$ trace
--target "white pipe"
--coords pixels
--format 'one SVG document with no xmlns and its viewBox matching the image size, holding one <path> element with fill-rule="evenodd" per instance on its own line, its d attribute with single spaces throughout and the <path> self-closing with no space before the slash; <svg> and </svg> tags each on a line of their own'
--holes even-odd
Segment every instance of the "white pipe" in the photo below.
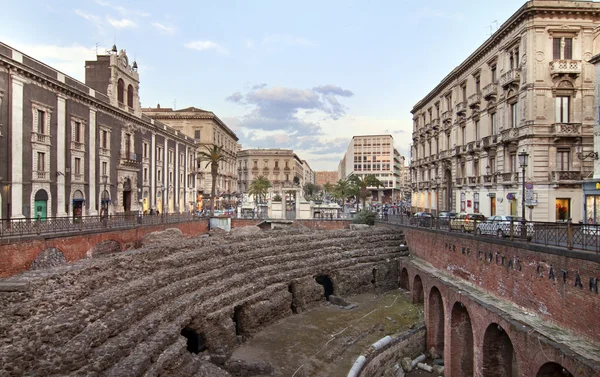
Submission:
<svg viewBox="0 0 600 377">
<path fill-rule="evenodd" d="M 370 346 L 375 350 L 380 350 L 387 345 L 392 342 L 393 338 L 389 335 L 379 340 L 375 343 Z"/>
<path fill-rule="evenodd" d="M 417 364 L 421 362 L 426 360 L 426 356 L 423 354 L 421 354 L 421 355 L 414 359 L 411 363 L 411 364 L 413 368 L 417 366 Z"/>
<path fill-rule="evenodd" d="M 366 357 L 362 355 L 360 355 L 356 360 L 351 369 L 347 375 L 347 377 L 358 377 L 359 374 L 361 370 L 366 362 Z"/>
<path fill-rule="evenodd" d="M 428 372 L 432 372 L 432 367 L 426 364 L 420 363 L 418 363 L 417 366 L 420 369 L 424 370 Z"/>
</svg>

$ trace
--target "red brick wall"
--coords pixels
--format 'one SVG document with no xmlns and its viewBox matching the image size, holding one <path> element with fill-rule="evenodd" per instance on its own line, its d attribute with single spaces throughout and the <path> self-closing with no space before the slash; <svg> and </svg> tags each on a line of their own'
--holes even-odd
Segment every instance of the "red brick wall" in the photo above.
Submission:
<svg viewBox="0 0 600 377">
<path fill-rule="evenodd" d="M 590 278 L 595 284 L 600 277 L 600 254 L 554 249 L 502 240 L 490 239 L 482 240 L 474 236 L 408 228 L 404 228 L 411 255 L 425 260 L 438 269 L 449 271 L 456 276 L 469 281 L 501 297 L 511 300 L 515 303 L 538 315 L 593 339 L 600 339 L 600 326 L 591 325 L 596 321 L 600 305 L 599 295 L 595 289 L 590 290 Z M 566 282 L 563 278 L 563 270 L 566 271 Z"/>
</svg>

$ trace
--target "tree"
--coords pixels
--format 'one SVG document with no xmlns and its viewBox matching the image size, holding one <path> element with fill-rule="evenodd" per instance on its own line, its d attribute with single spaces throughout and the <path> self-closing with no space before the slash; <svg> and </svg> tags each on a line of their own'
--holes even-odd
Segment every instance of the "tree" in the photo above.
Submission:
<svg viewBox="0 0 600 377">
<path fill-rule="evenodd" d="M 329 182 L 326 182 L 323 186 L 324 191 L 328 194 L 332 193 L 333 189 L 334 189 L 334 185 Z"/>
<path fill-rule="evenodd" d="M 310 200 L 317 194 L 318 190 L 318 186 L 314 184 L 309 182 L 310 183 L 306 183 L 303 187 L 303 191 L 304 197 L 306 200 Z"/>
<path fill-rule="evenodd" d="M 248 194 L 254 196 L 256 201 L 262 203 L 266 197 L 268 190 L 272 186 L 269 180 L 265 177 L 261 175 L 254 179 L 249 185 Z"/>
<path fill-rule="evenodd" d="M 382 182 L 376 178 L 376 176 L 371 174 L 371 175 L 360 176 L 356 175 L 350 175 L 349 180 L 353 186 L 355 186 L 357 193 L 360 197 L 362 201 L 363 208 L 365 208 L 366 198 L 368 192 L 367 187 L 378 187 L 383 186 Z"/>
<path fill-rule="evenodd" d="M 345 180 L 339 179 L 333 190 L 335 194 L 335 196 L 341 199 L 342 199 L 342 210 L 344 207 L 345 203 L 345 199 L 350 196 L 351 190 L 350 184 L 347 180 L 343 179 Z"/>
<path fill-rule="evenodd" d="M 206 169 L 210 164 L 211 170 L 211 174 L 212 182 L 211 189 L 210 216 L 214 215 L 214 208 L 216 193 L 216 184 L 218 173 L 218 167 L 220 162 L 228 160 L 223 150 L 223 146 L 218 146 L 213 144 L 211 145 L 203 145 L 206 150 L 199 152 L 198 157 L 198 164 L 200 165 L 202 161 L 206 161 L 207 163 L 205 167 Z"/>
</svg>

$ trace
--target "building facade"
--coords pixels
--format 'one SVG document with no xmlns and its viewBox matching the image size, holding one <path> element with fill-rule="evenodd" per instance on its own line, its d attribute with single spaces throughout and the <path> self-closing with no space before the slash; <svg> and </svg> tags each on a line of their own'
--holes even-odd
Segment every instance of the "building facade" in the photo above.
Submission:
<svg viewBox="0 0 600 377">
<path fill-rule="evenodd" d="M 291 150 L 287 149 L 246 149 L 238 152 L 237 158 L 238 182 L 238 189 L 240 193 L 247 193 L 251 182 L 259 176 L 264 176 L 270 181 L 274 189 L 284 187 L 292 187 L 295 177 L 300 187 L 302 187 L 304 180 L 304 173 L 302 160 Z"/>
<path fill-rule="evenodd" d="M 193 183 L 186 179 L 193 166 L 196 144 L 193 140 L 163 124 L 143 116 L 140 111 L 139 80 L 136 62 L 130 63 L 125 51 L 114 48 L 95 60 L 86 62 L 86 85 L 4 44 L 0 44 L 0 180 L 2 184 L 0 192 L 0 218 L 45 218 L 55 216 L 70 216 L 97 215 L 104 209 L 110 213 L 157 210 L 164 212 L 180 212 L 186 209 L 186 204 L 193 193 Z M 164 158 L 166 151 L 170 151 L 171 161 Z"/>
<path fill-rule="evenodd" d="M 303 184 L 309 183 L 314 184 L 316 184 L 316 177 L 315 173 L 310 167 L 310 166 L 306 160 L 302 160 L 303 176 Z"/>
<path fill-rule="evenodd" d="M 216 192 L 218 197 L 232 197 L 237 195 L 237 174 L 235 170 L 238 147 L 238 138 L 234 132 L 212 112 L 193 107 L 177 110 L 170 108 L 162 108 L 158 104 L 156 108 L 142 108 L 143 114 L 153 119 L 160 121 L 187 136 L 194 139 L 198 144 L 198 152 L 206 151 L 214 145 L 222 146 L 227 159 L 219 164 L 218 174 L 216 184 Z M 205 161 L 197 161 L 194 167 L 196 172 L 197 200 L 197 205 L 210 196 L 212 185 L 211 167 Z"/>
<path fill-rule="evenodd" d="M 430 93 L 413 107 L 413 142 L 411 154 L 412 201 L 413 211 L 422 210 L 436 213 L 442 210 L 480 212 L 486 215 L 521 215 L 521 203 L 525 199 L 527 219 L 541 221 L 582 220 L 583 209 L 581 181 L 591 172 L 595 159 L 586 157 L 592 151 L 594 115 L 593 96 L 594 70 L 588 62 L 599 46 L 598 32 L 600 4 L 591 2 L 534 0 L 526 3 L 487 40 L 462 63 L 445 77 Z M 529 156 L 524 178 L 517 154 L 524 152 Z M 527 188 L 526 199 L 522 193 L 524 184 Z"/>
<path fill-rule="evenodd" d="M 316 184 L 319 185 L 323 186 L 325 183 L 329 183 L 334 185 L 337 183 L 338 179 L 338 172 L 336 171 L 316 171 L 315 174 L 316 180 Z"/>
<path fill-rule="evenodd" d="M 338 172 L 340 179 L 345 179 L 352 175 L 356 175 L 360 177 L 368 175 L 374 175 L 383 183 L 383 187 L 376 188 L 372 187 L 367 188 L 373 193 L 374 200 L 385 203 L 393 203 L 400 200 L 401 191 L 401 176 L 400 174 L 402 157 L 394 147 L 394 141 L 392 135 L 367 135 L 353 137 L 343 158 L 338 166 Z"/>
</svg>

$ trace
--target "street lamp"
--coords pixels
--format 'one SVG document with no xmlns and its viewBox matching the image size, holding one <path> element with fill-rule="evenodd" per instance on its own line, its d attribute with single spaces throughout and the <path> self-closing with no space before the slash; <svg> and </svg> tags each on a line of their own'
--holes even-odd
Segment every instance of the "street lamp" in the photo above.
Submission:
<svg viewBox="0 0 600 377">
<path fill-rule="evenodd" d="M 585 160 L 589 158 L 596 160 L 598 160 L 599 159 L 598 152 L 593 152 L 595 151 L 590 152 L 584 156 L 583 153 L 583 147 L 581 143 L 578 143 L 576 147 L 577 157 L 581 160 Z"/>
<path fill-rule="evenodd" d="M 529 154 L 524 150 L 518 154 L 519 163 L 522 169 L 523 180 L 522 185 L 522 221 L 521 232 L 523 237 L 526 238 L 526 231 L 525 208 L 525 172 L 528 162 Z"/>
</svg>

